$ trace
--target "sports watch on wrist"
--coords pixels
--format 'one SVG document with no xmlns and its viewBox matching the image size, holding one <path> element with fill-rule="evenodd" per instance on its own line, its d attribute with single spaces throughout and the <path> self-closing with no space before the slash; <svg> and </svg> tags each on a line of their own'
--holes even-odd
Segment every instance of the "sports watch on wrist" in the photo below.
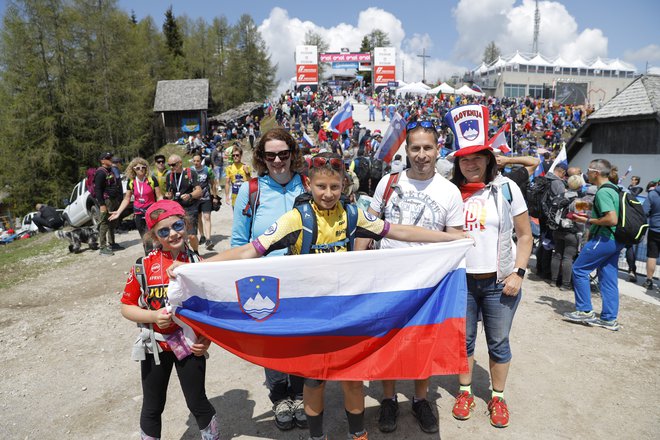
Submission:
<svg viewBox="0 0 660 440">
<path fill-rule="evenodd" d="M 526 271 L 526 269 L 522 268 L 514 268 L 514 273 L 515 273 L 522 278 L 524 278 Z"/>
</svg>

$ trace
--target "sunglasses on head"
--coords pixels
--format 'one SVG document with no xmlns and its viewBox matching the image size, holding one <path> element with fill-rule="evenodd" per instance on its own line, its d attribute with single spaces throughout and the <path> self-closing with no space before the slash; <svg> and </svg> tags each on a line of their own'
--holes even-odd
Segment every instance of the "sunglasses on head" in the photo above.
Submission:
<svg viewBox="0 0 660 440">
<path fill-rule="evenodd" d="M 318 157 L 319 156 L 311 158 L 311 168 L 322 168 L 327 165 L 330 165 L 331 168 L 337 171 L 344 171 L 344 165 L 342 160 L 338 158 L 334 158 Z"/>
<path fill-rule="evenodd" d="M 436 129 L 435 125 L 431 121 L 423 120 L 421 121 L 415 121 L 409 122 L 406 126 L 406 131 L 409 131 L 414 129 L 418 127 L 421 127 L 427 129 Z"/>
<path fill-rule="evenodd" d="M 181 162 L 176 162 L 174 163 L 168 163 L 169 168 L 170 167 L 174 167 L 176 166 Z"/>
<path fill-rule="evenodd" d="M 181 219 L 175 222 L 169 227 L 165 227 L 161 228 L 156 231 L 157 236 L 161 238 L 167 238 L 170 234 L 170 230 L 174 230 L 176 232 L 180 232 L 184 230 L 185 226 L 185 221 Z"/>
<path fill-rule="evenodd" d="M 276 157 L 277 157 L 282 161 L 288 160 L 289 159 L 291 155 L 291 151 L 289 150 L 282 150 L 284 151 L 274 152 L 264 152 L 264 159 L 269 162 L 275 161 Z"/>
</svg>

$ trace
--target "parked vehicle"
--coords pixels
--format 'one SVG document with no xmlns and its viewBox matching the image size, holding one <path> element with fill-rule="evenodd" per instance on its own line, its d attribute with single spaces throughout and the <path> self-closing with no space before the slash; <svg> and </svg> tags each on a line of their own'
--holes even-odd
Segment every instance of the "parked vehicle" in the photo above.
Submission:
<svg viewBox="0 0 660 440">
<path fill-rule="evenodd" d="M 67 206 L 64 210 L 63 217 L 65 224 L 75 227 L 80 227 L 90 223 L 96 226 L 100 221 L 100 210 L 98 205 L 95 200 L 86 188 L 85 179 L 83 179 L 74 186 L 70 198 L 67 202 Z"/>
</svg>

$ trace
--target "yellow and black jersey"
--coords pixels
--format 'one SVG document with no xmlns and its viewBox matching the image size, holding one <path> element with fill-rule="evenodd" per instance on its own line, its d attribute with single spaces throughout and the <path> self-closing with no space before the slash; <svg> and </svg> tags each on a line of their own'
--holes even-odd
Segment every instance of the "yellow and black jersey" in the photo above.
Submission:
<svg viewBox="0 0 660 440">
<path fill-rule="evenodd" d="M 347 229 L 347 213 L 341 203 L 337 203 L 333 210 L 321 210 L 311 201 L 312 212 L 316 217 L 316 241 L 309 253 L 344 252 L 348 250 Z M 301 254 L 303 221 L 299 210 L 293 209 L 282 216 L 261 235 L 252 242 L 256 250 L 263 255 L 278 249 L 289 248 L 289 254 Z M 355 238 L 368 238 L 378 240 L 385 236 L 389 230 L 389 223 L 358 208 Z"/>
</svg>

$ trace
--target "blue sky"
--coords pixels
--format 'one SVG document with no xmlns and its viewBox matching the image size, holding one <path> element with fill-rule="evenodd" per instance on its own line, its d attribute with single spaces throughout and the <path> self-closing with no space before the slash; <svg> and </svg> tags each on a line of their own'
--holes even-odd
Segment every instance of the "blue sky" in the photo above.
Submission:
<svg viewBox="0 0 660 440">
<path fill-rule="evenodd" d="M 134 10 L 139 20 L 150 14 L 158 25 L 162 24 L 165 10 L 172 4 L 176 16 L 186 15 L 192 18 L 203 18 L 210 22 L 213 17 L 223 15 L 234 24 L 243 13 L 250 14 L 260 29 L 280 70 L 278 77 L 283 80 L 293 73 L 292 54 L 296 45 L 301 44 L 306 30 L 313 30 L 321 34 L 335 51 L 344 46 L 357 51 L 362 37 L 373 28 L 379 28 L 389 33 L 397 52 L 398 64 L 397 71 L 405 71 L 406 81 L 421 79 L 421 58 L 415 56 L 424 50 L 431 56 L 426 63 L 427 79 L 446 77 L 477 66 L 487 42 L 494 40 L 504 54 L 531 51 L 534 0 L 476 0 L 394 1 L 368 2 L 356 0 L 330 0 L 324 8 L 321 3 L 297 0 L 263 1 L 159 0 L 118 0 L 119 6 L 128 12 Z M 539 2 L 541 9 L 540 53 L 551 58 L 561 55 L 569 61 L 578 57 L 591 60 L 596 57 L 621 59 L 635 65 L 640 73 L 645 70 L 646 62 L 651 66 L 660 66 L 660 27 L 657 23 L 660 12 L 660 0 L 604 1 L 555 0 Z M 5 0 L 0 0 L 3 11 Z"/>
</svg>

